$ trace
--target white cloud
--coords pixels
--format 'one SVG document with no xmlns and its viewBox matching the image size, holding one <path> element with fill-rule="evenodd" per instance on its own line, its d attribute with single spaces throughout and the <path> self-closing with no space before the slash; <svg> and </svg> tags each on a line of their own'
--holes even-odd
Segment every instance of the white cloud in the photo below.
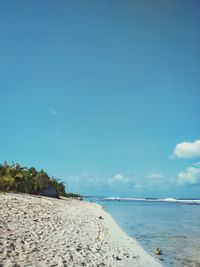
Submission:
<svg viewBox="0 0 200 267">
<path fill-rule="evenodd" d="M 111 179 L 119 181 L 124 179 L 123 175 L 119 174 L 117 174 Z"/>
<path fill-rule="evenodd" d="M 168 189 L 173 185 L 177 185 L 177 177 L 166 176 L 160 173 L 155 172 L 150 174 L 146 176 L 135 176 L 132 174 L 127 174 L 117 173 L 110 177 L 101 176 L 94 173 L 82 172 L 80 174 L 66 178 L 66 186 L 69 191 L 78 192 L 83 194 L 102 195 L 107 194 L 110 192 L 120 193 L 121 192 L 125 193 L 126 192 L 134 194 L 135 192 L 143 190 L 147 190 Z M 180 180 L 180 183 L 185 183 Z M 69 190 L 68 188 L 69 185 Z"/>
<path fill-rule="evenodd" d="M 146 176 L 144 180 L 144 187 L 148 187 L 155 188 L 159 186 L 166 187 L 166 188 L 172 184 L 175 184 L 176 182 L 176 177 L 171 176 L 167 176 L 160 173 L 153 173 L 151 174 Z"/>
<path fill-rule="evenodd" d="M 192 143 L 190 142 L 183 142 L 176 145 L 175 150 L 174 148 L 173 156 L 181 158 L 194 158 L 200 156 L 200 140 L 197 140 Z"/>
<path fill-rule="evenodd" d="M 116 183 L 120 182 L 121 183 L 127 183 L 131 180 L 127 177 L 125 177 L 121 174 L 117 174 L 112 177 L 113 178 L 108 179 L 108 184 Z"/>
<path fill-rule="evenodd" d="M 165 176 L 159 173 L 153 173 L 149 175 L 146 177 L 151 179 L 152 178 L 159 178 L 157 179 L 161 178 L 165 178 Z"/>
<path fill-rule="evenodd" d="M 178 176 L 178 180 L 179 184 L 183 185 L 186 184 L 196 184 L 200 182 L 200 168 L 194 167 L 189 167 L 184 171 L 179 173 Z"/>
<path fill-rule="evenodd" d="M 80 186 L 91 186 L 97 184 L 101 184 L 105 183 L 104 179 L 100 178 L 97 174 L 87 173 L 88 172 L 83 172 L 75 176 L 69 176 L 67 179 L 68 181 Z"/>
</svg>

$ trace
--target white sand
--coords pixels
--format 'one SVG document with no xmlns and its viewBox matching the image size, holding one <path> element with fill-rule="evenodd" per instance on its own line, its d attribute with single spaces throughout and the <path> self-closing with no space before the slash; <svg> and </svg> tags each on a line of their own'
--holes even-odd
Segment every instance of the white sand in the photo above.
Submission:
<svg viewBox="0 0 200 267">
<path fill-rule="evenodd" d="M 101 206 L 76 200 L 62 200 L 39 197 L 22 194 L 0 194 L 0 266 L 10 266 L 14 267 L 23 266 L 36 267 L 45 266 L 49 267 L 58 266 L 86 266 L 91 267 L 104 266 L 108 266 L 112 267 L 117 266 L 127 267 L 131 266 L 152 267 L 158 267 L 163 266 L 144 251 L 135 240 L 128 237 L 117 225 L 108 213 L 103 210 Z M 102 215 L 103 219 L 99 218 Z"/>
</svg>

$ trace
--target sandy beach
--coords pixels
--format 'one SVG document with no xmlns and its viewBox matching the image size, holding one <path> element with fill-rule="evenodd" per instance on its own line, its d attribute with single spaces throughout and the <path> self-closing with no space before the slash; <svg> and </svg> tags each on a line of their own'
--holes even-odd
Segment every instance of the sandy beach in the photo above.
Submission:
<svg viewBox="0 0 200 267">
<path fill-rule="evenodd" d="M 54 199 L 23 194 L 1 194 L 0 195 L 0 266 L 10 266 L 14 267 L 25 266 L 52 266 L 86 266 L 90 267 L 103 266 L 108 266 L 112 267 L 116 266 L 127 267 L 135 266 L 148 267 L 158 267 L 162 266 L 159 262 L 146 253 L 134 239 L 128 237 L 118 226 L 108 213 L 106 213 L 100 205 L 69 199 Z"/>
</svg>

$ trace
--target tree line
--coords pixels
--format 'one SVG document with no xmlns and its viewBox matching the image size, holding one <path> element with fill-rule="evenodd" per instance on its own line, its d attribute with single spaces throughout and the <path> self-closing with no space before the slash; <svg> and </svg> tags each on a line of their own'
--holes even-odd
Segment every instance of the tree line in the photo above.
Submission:
<svg viewBox="0 0 200 267">
<path fill-rule="evenodd" d="M 33 167 L 30 168 L 24 167 L 17 163 L 8 164 L 7 162 L 2 163 L 4 164 L 0 164 L 0 191 L 7 192 L 17 192 L 33 194 L 40 195 L 45 189 L 49 187 L 54 188 L 59 196 L 79 197 L 79 194 L 66 193 L 64 183 L 53 177 L 49 177 L 49 175 L 43 170 L 38 171 Z"/>
</svg>

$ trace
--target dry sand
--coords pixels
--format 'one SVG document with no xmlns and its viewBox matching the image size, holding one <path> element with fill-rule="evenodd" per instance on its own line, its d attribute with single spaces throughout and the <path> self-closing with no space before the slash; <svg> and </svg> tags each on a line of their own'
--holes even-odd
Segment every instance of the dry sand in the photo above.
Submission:
<svg viewBox="0 0 200 267">
<path fill-rule="evenodd" d="M 37 267 L 44 266 L 50 267 L 57 266 L 86 266 L 91 267 L 104 266 L 108 266 L 112 267 L 116 266 L 127 267 L 133 266 L 148 267 L 161 267 L 162 265 L 144 251 L 136 241 L 128 237 L 117 225 L 110 215 L 103 210 L 101 206 L 76 200 L 64 199 L 60 200 L 23 194 L 0 194 L 0 266 L 10 267 L 25 266 Z"/>
</svg>

